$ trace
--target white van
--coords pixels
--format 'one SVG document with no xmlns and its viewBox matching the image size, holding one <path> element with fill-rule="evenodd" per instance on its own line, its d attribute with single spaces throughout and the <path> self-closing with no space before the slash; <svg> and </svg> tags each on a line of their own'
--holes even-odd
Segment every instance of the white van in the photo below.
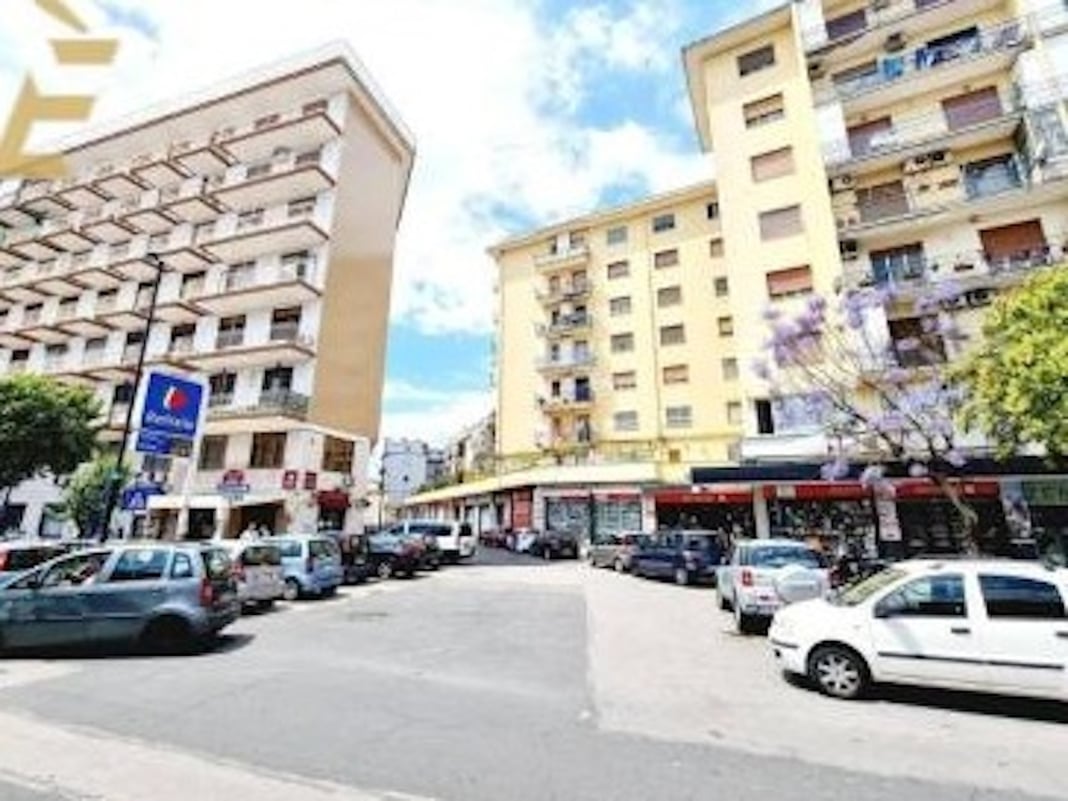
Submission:
<svg viewBox="0 0 1068 801">
<path fill-rule="evenodd" d="M 473 557 L 477 550 L 477 539 L 470 524 L 466 522 L 456 521 L 410 520 L 403 522 L 404 532 L 423 535 L 431 534 L 436 537 L 440 548 L 443 560 L 447 562 L 455 562 Z"/>
</svg>

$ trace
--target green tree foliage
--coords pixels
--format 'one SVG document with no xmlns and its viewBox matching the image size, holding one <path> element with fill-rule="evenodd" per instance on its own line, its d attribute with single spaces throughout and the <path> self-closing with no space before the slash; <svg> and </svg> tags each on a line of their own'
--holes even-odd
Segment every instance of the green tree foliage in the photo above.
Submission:
<svg viewBox="0 0 1068 801">
<path fill-rule="evenodd" d="M 109 456 L 97 458 L 83 465 L 76 471 L 67 488 L 64 503 L 64 512 L 76 525 L 81 536 L 89 536 L 100 533 L 104 527 L 103 523 L 107 500 L 109 482 L 114 480 L 121 486 L 127 484 L 131 477 L 130 470 L 124 465 L 119 468 L 114 457 Z"/>
<path fill-rule="evenodd" d="M 0 381 L 0 488 L 9 490 L 24 480 L 48 473 L 57 476 L 67 475 L 92 456 L 95 445 L 100 407 L 92 393 L 84 388 L 68 386 L 45 377 L 34 375 L 22 375 Z"/>
<path fill-rule="evenodd" d="M 984 342 L 961 366 L 960 377 L 968 389 L 963 414 L 963 422 L 971 428 L 981 430 L 996 443 L 1000 454 L 1005 457 L 1027 444 L 1043 446 L 1052 460 L 1063 460 L 1068 454 L 1068 270 L 1060 269 L 1041 273 L 1014 291 L 999 298 L 992 308 L 983 325 Z"/>
</svg>

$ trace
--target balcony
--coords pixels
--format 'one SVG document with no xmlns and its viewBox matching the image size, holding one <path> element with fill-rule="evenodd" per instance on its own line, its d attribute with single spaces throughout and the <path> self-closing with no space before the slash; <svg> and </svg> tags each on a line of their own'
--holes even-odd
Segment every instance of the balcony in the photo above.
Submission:
<svg viewBox="0 0 1068 801">
<path fill-rule="evenodd" d="M 82 252 L 90 250 L 98 244 L 98 240 L 81 229 L 81 221 L 84 215 L 70 215 L 66 218 L 46 223 L 40 237 L 47 246 L 55 250 L 71 252 Z"/>
<path fill-rule="evenodd" d="M 158 152 L 139 155 L 131 162 L 130 172 L 142 182 L 157 188 L 165 187 L 188 178 L 190 174 L 187 170 L 171 160 L 171 155 L 169 151 L 164 150 Z"/>
<path fill-rule="evenodd" d="M 286 389 L 264 390 L 255 404 L 244 406 L 234 405 L 232 394 L 221 395 L 219 402 L 215 402 L 215 395 L 209 402 L 209 413 L 212 420 L 254 417 L 288 417 L 302 420 L 306 418 L 310 403 L 309 396 Z"/>
<path fill-rule="evenodd" d="M 165 191 L 153 190 L 144 193 L 139 197 L 129 199 L 120 204 L 114 216 L 117 221 L 138 233 L 153 236 L 168 232 L 183 222 L 179 217 L 170 213 L 163 205 L 167 199 L 173 201 L 181 193 L 176 190 L 165 198 Z"/>
<path fill-rule="evenodd" d="M 227 169 L 234 163 L 234 159 L 213 141 L 204 140 L 196 141 L 187 140 L 174 144 L 170 152 L 170 159 L 182 169 L 194 175 L 208 175 Z"/>
<path fill-rule="evenodd" d="M 299 206 L 290 204 L 268 208 L 261 216 L 249 215 L 228 218 L 216 227 L 214 239 L 204 245 L 204 250 L 218 261 L 232 263 L 251 260 L 263 254 L 314 250 L 328 239 L 328 235 L 316 220 L 316 206 Z"/>
<path fill-rule="evenodd" d="M 262 342 L 249 342 L 243 332 L 220 333 L 215 351 L 194 353 L 187 360 L 199 370 L 209 372 L 261 367 L 289 366 L 313 359 L 315 354 L 315 341 L 310 337 L 298 334 Z"/>
<path fill-rule="evenodd" d="M 128 240 L 142 232 L 125 218 L 121 204 L 109 204 L 110 208 L 86 215 L 82 220 L 81 233 L 90 238 L 96 243 L 103 243 L 110 246 Z"/>
<path fill-rule="evenodd" d="M 97 169 L 93 183 L 94 187 L 99 191 L 110 197 L 123 198 L 138 195 L 147 189 L 148 185 L 135 174 L 125 172 L 113 165 L 104 165 Z"/>
<path fill-rule="evenodd" d="M 540 335 L 550 339 L 557 339 L 588 331 L 592 327 L 593 321 L 592 315 L 586 312 L 581 312 L 568 315 L 562 315 L 554 322 L 547 325 L 540 325 L 537 330 Z"/>
<path fill-rule="evenodd" d="M 297 264 L 262 266 L 247 273 L 228 273 L 224 284 L 216 292 L 199 298 L 198 305 L 209 313 L 219 316 L 229 316 L 260 308 L 272 308 L 284 305 L 298 305 L 320 297 L 321 292 L 315 285 L 314 259 Z"/>
<path fill-rule="evenodd" d="M 248 208 L 255 205 L 270 206 L 285 202 L 292 198 L 314 196 L 334 185 L 334 179 L 321 165 L 321 151 L 313 150 L 297 155 L 291 155 L 231 170 L 224 182 L 211 188 L 211 194 L 218 201 L 232 208 Z"/>
<path fill-rule="evenodd" d="M 181 325 L 194 323 L 202 316 L 202 312 L 197 305 L 183 300 L 174 300 L 157 304 L 154 316 L 154 320 L 173 325 Z"/>
<path fill-rule="evenodd" d="M 839 101 L 852 113 L 876 110 L 910 97 L 969 82 L 996 71 L 1007 69 L 1014 61 L 1018 53 L 1029 45 L 1026 23 L 1021 20 L 1013 20 L 984 30 L 976 36 L 938 47 L 925 47 L 882 58 L 871 72 L 836 83 L 832 81 L 817 92 L 817 103 L 821 105 Z"/>
<path fill-rule="evenodd" d="M 39 217 L 61 216 L 73 210 L 73 205 L 57 196 L 54 192 L 58 191 L 63 185 L 59 182 L 43 181 L 29 181 L 24 183 L 19 193 L 18 201 L 20 206 L 24 209 Z"/>
<path fill-rule="evenodd" d="M 553 306 L 565 302 L 581 301 L 589 298 L 592 288 L 588 282 L 577 282 L 572 284 L 562 284 L 555 287 L 549 286 L 543 291 L 538 291 L 536 295 L 539 301 L 546 306 Z"/>
<path fill-rule="evenodd" d="M 37 224 L 39 220 L 38 215 L 16 204 L 18 193 L 10 192 L 0 198 L 0 224 L 9 229 L 16 229 L 28 227 Z"/>
<path fill-rule="evenodd" d="M 62 251 L 48 244 L 44 237 L 49 231 L 56 230 L 60 224 L 56 222 L 47 221 L 41 225 L 12 232 L 7 237 L 4 244 L 5 250 L 23 260 L 34 261 L 46 261 L 58 257 Z"/>
<path fill-rule="evenodd" d="M 72 337 L 82 337 L 87 339 L 107 335 L 114 329 L 104 322 L 88 315 L 77 315 L 56 323 L 56 327 Z"/>
<path fill-rule="evenodd" d="M 266 115 L 246 126 L 218 132 L 215 140 L 238 161 L 249 163 L 258 161 L 270 156 L 281 148 L 303 151 L 318 148 L 341 135 L 341 128 L 334 121 L 325 103 L 318 102 L 290 112 Z"/>
<path fill-rule="evenodd" d="M 591 353 L 582 355 L 576 355 L 569 358 L 558 358 L 544 357 L 537 360 L 536 364 L 538 371 L 547 374 L 564 374 L 577 371 L 585 371 L 590 369 L 597 363 L 595 358 Z"/>
<path fill-rule="evenodd" d="M 110 195 L 96 186 L 95 172 L 84 172 L 79 175 L 68 178 L 58 182 L 54 188 L 55 197 L 73 209 L 86 209 L 99 207 L 111 199 Z"/>
<path fill-rule="evenodd" d="M 1004 109 L 999 104 L 990 108 L 987 116 L 969 124 L 951 127 L 944 113 L 940 111 L 894 123 L 892 128 L 863 140 L 835 143 L 826 152 L 827 163 L 833 176 L 849 173 L 875 172 L 892 167 L 903 161 L 935 151 L 960 151 L 990 142 L 1006 139 L 1012 136 L 1022 121 L 1022 112 L 1014 104 Z"/>
<path fill-rule="evenodd" d="M 548 397 L 539 399 L 539 405 L 546 414 L 560 414 L 587 411 L 592 408 L 594 401 L 594 392 L 587 390 L 587 391 Z"/>
<path fill-rule="evenodd" d="M 540 255 L 535 257 L 535 264 L 539 271 L 550 272 L 588 265 L 590 258 L 590 249 L 584 245 L 573 245 L 569 248 Z"/>
<path fill-rule="evenodd" d="M 176 221 L 198 225 L 215 220 L 226 213 L 226 208 L 211 196 L 207 179 L 199 176 L 187 180 L 181 184 L 169 187 L 161 192 L 159 211 L 167 217 Z"/>
</svg>

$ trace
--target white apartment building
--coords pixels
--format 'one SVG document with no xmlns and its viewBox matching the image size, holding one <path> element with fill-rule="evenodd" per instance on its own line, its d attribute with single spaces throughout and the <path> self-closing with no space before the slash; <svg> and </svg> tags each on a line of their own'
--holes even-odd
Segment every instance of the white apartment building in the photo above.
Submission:
<svg viewBox="0 0 1068 801">
<path fill-rule="evenodd" d="M 142 465 L 163 482 L 165 493 L 152 499 L 148 522 L 163 535 L 234 535 L 251 523 L 279 531 L 362 525 L 357 508 L 364 500 L 369 451 L 378 434 L 394 244 L 414 158 L 413 138 L 347 45 L 337 44 L 263 68 L 87 134 L 65 149 L 69 175 L 60 181 L 6 181 L 0 189 L 0 377 L 31 370 L 92 387 L 105 408 L 105 439 L 117 441 L 133 392 L 134 369 L 147 329 L 146 367 L 202 377 L 210 387 L 207 422 L 196 466 L 181 458 Z M 54 534 L 62 527 L 51 512 L 62 493 L 50 482 L 36 481 L 17 488 L 10 497 L 16 523 L 24 532 Z M 216 488 L 226 471 L 241 471 L 250 491 L 236 502 L 220 496 Z M 150 322 L 147 313 L 157 272 L 146 258 L 151 254 L 163 261 L 156 312 Z"/>
</svg>

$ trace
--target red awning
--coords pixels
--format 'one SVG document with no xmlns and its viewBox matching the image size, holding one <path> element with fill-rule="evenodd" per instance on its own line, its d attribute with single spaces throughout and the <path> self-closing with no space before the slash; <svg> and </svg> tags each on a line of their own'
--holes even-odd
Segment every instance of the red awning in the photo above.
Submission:
<svg viewBox="0 0 1068 801">
<path fill-rule="evenodd" d="M 944 497 L 944 491 L 932 481 L 924 479 L 910 479 L 894 482 L 895 495 L 897 499 L 916 499 L 939 498 Z M 1000 483 L 996 480 L 970 480 L 957 482 L 962 495 L 966 497 L 975 497 L 996 498 L 1000 496 Z"/>
<path fill-rule="evenodd" d="M 751 504 L 753 497 L 752 487 L 727 486 L 721 487 L 696 487 L 692 489 L 668 489 L 655 491 L 652 496 L 657 505 L 704 505 L 727 504 Z"/>
<path fill-rule="evenodd" d="M 857 500 L 871 497 L 871 490 L 858 482 L 829 482 L 807 482 L 784 485 L 777 485 L 770 487 L 772 491 L 766 497 L 784 500 Z"/>
<path fill-rule="evenodd" d="M 318 492 L 316 497 L 319 507 L 327 509 L 347 509 L 351 504 L 351 500 L 348 493 L 340 490 L 324 490 Z"/>
</svg>

